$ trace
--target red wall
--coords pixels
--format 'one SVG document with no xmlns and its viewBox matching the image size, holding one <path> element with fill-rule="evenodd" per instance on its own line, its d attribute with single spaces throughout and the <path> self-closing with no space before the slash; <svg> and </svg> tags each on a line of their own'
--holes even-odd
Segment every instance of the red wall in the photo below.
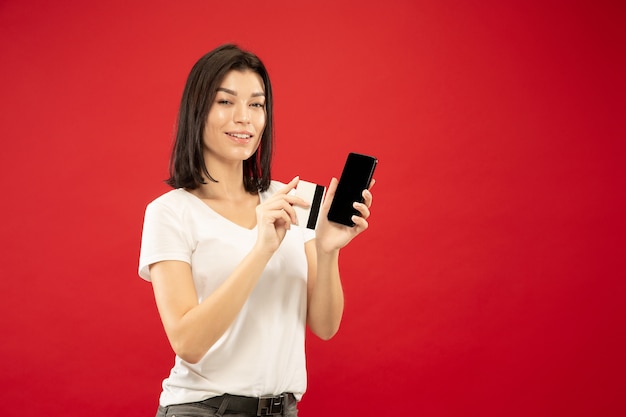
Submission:
<svg viewBox="0 0 626 417">
<path fill-rule="evenodd" d="M 136 275 L 143 210 L 148 202 L 166 190 L 167 162 L 178 103 L 187 73 L 197 58 L 222 42 L 233 41 L 260 54 L 270 70 L 275 88 L 277 142 L 275 178 L 283 180 L 296 176 L 325 183 L 340 172 L 347 151 L 360 151 L 380 158 L 370 230 L 343 252 L 341 261 L 346 297 L 345 318 L 339 335 L 329 343 L 308 338 L 310 388 L 301 404 L 301 415 L 540 416 L 623 416 L 625 401 L 625 172 L 625 15 L 622 1 L 467 1 L 307 2 L 316 6 L 298 6 L 299 2 L 120 1 L 112 2 L 5 0 L 0 2 L 1 206 L 0 400 L 3 416 L 57 416 L 152 415 L 173 356 L 160 325 L 150 286 Z"/>
</svg>

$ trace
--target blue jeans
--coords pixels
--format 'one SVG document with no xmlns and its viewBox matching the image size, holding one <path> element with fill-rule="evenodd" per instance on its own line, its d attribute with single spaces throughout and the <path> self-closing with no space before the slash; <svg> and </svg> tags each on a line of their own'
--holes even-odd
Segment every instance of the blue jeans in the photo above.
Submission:
<svg viewBox="0 0 626 417">
<path fill-rule="evenodd" d="M 172 405 L 165 407 L 159 406 L 156 417 L 215 417 L 219 409 L 200 402 L 195 403 Z M 297 401 L 290 395 L 285 401 L 283 408 L 283 412 L 280 416 L 289 417 L 298 417 Z M 233 413 L 227 411 L 222 415 L 230 417 L 253 417 L 257 414 L 249 414 L 233 412 Z"/>
</svg>

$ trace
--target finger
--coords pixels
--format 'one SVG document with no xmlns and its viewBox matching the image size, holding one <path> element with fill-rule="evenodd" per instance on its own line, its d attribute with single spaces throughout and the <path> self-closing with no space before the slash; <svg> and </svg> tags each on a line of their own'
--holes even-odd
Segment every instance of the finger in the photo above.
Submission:
<svg viewBox="0 0 626 417">
<path fill-rule="evenodd" d="M 282 224 L 286 229 L 290 229 L 291 225 L 296 223 L 295 218 L 289 214 L 286 210 L 279 210 L 276 224 L 280 225 Z"/>
<path fill-rule="evenodd" d="M 335 192 L 338 184 L 338 179 L 334 177 L 332 179 L 331 177 L 331 182 L 329 185 L 329 192 L 330 192 L 334 195 Z"/>
<path fill-rule="evenodd" d="M 275 227 L 279 227 L 284 225 L 288 230 L 293 223 L 294 223 L 292 219 L 288 213 L 283 209 L 274 209 L 266 212 L 266 218 L 269 223 L 273 223 Z"/>
<path fill-rule="evenodd" d="M 310 206 L 310 202 L 308 202 L 300 197 L 293 195 L 289 194 L 291 195 L 286 195 L 282 198 L 290 204 L 299 206 L 306 207 Z"/>
<path fill-rule="evenodd" d="M 367 205 L 363 203 L 355 202 L 354 204 L 353 202 L 353 207 L 359 212 L 361 216 L 360 217 L 367 219 L 370 215 L 370 211 Z"/>
<path fill-rule="evenodd" d="M 374 185 L 376 182 L 376 180 L 374 179 L 372 179 L 369 185 L 368 190 L 371 190 Z"/>
<path fill-rule="evenodd" d="M 323 205 L 322 206 L 323 208 L 328 209 L 334 198 L 335 193 L 337 188 L 338 180 L 334 176 L 331 180 L 331 181 L 325 194 L 324 201 Z"/>
<path fill-rule="evenodd" d="M 297 219 L 297 215 L 295 209 L 290 205 L 286 205 L 288 206 L 283 209 L 283 211 L 287 216 L 292 224 L 296 224 L 298 223 Z"/>
<path fill-rule="evenodd" d="M 297 215 L 296 211 L 293 206 L 295 205 L 297 206 L 308 207 L 311 205 L 302 199 L 291 195 L 287 195 L 282 199 L 278 201 L 276 207 L 285 211 L 291 218 L 293 223 L 297 225 Z"/>
<path fill-rule="evenodd" d="M 292 180 L 276 193 L 277 194 L 287 194 L 296 187 L 299 181 L 299 176 L 295 176 Z"/>
<path fill-rule="evenodd" d="M 297 224 L 297 215 L 295 210 L 289 200 L 288 196 L 284 196 L 286 197 L 280 202 L 280 209 L 289 220 L 289 222 L 293 224 Z"/>
<path fill-rule="evenodd" d="M 367 207 L 371 207 L 372 202 L 373 198 L 372 193 L 368 190 L 363 190 L 362 194 L 363 198 L 363 202 Z"/>
<path fill-rule="evenodd" d="M 274 220 L 278 219 L 277 214 L 284 215 L 286 220 L 287 218 L 292 223 L 297 223 L 297 216 L 295 210 L 292 205 L 285 200 L 281 200 L 271 201 L 265 206 L 264 211 Z"/>
<path fill-rule="evenodd" d="M 262 204 L 262 206 L 270 208 L 283 207 L 287 204 L 288 205 L 294 205 L 306 207 L 310 205 L 307 201 L 301 198 L 294 195 L 288 194 L 290 195 L 275 195 Z"/>
<path fill-rule="evenodd" d="M 355 215 L 354 214 L 351 219 L 355 225 L 354 228 L 357 233 L 357 234 L 367 229 L 369 225 L 369 224 L 365 218 Z"/>
</svg>

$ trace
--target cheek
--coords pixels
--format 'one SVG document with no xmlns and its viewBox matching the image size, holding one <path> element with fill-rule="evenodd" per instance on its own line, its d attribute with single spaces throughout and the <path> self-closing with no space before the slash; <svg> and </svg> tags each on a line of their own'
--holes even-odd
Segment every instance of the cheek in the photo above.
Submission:
<svg viewBox="0 0 626 417">
<path fill-rule="evenodd" d="M 226 110 L 222 108 L 217 107 L 212 109 L 209 113 L 208 120 L 208 125 L 211 129 L 211 127 L 218 127 L 222 125 L 227 118 Z"/>
<path fill-rule="evenodd" d="M 264 112 L 263 112 L 256 115 L 255 120 L 255 126 L 258 132 L 260 133 L 264 130 L 266 123 L 266 116 Z"/>
<path fill-rule="evenodd" d="M 216 138 L 219 132 L 220 128 L 224 123 L 225 116 L 223 111 L 219 109 L 211 109 L 208 115 L 206 123 L 204 129 L 204 140 L 205 144 L 207 144 Z"/>
</svg>

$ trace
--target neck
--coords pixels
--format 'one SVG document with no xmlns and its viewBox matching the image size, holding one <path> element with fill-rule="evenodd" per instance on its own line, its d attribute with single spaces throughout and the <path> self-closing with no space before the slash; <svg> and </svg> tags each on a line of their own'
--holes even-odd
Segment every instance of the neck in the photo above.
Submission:
<svg viewBox="0 0 626 417">
<path fill-rule="evenodd" d="M 250 194 L 245 189 L 243 181 L 243 164 L 238 164 L 226 167 L 215 164 L 211 164 L 212 169 L 209 171 L 211 175 L 217 182 L 215 182 L 209 179 L 205 179 L 206 183 L 195 190 L 195 194 L 202 198 L 221 200 L 238 200 Z"/>
</svg>

